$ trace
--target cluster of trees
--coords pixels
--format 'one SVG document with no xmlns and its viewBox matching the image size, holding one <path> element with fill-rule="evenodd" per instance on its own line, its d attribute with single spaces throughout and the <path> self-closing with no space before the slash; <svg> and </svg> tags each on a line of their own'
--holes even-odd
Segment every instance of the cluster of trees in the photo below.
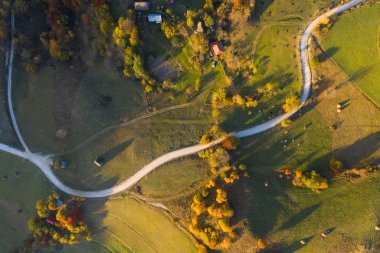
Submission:
<svg viewBox="0 0 380 253">
<path fill-rule="evenodd" d="M 105 56 L 111 49 L 113 45 L 112 38 L 112 34 L 114 26 L 115 26 L 114 21 L 109 9 L 109 5 L 107 2 L 99 1 L 100 0 L 91 2 L 85 12 L 81 16 L 82 26 L 85 31 L 83 38 L 84 42 L 86 45 L 91 43 L 91 48 L 95 50 L 100 56 Z"/>
<path fill-rule="evenodd" d="M 9 27 L 8 23 L 9 21 L 9 17 L 11 5 L 11 1 L 9 0 L 2 0 L 0 4 L 0 41 L 2 41 L 8 37 L 9 31 Z"/>
<path fill-rule="evenodd" d="M 204 245 L 212 249 L 224 249 L 229 248 L 232 239 L 236 237 L 230 224 L 230 219 L 235 214 L 228 201 L 228 194 L 225 188 L 237 182 L 241 177 L 249 177 L 245 165 L 241 164 L 237 166 L 231 164 L 231 156 L 228 151 L 236 149 L 240 142 L 238 138 L 229 136 L 221 129 L 219 125 L 215 124 L 211 128 L 208 133 L 202 136 L 200 143 L 206 143 L 220 138 L 224 138 L 222 142 L 219 146 L 207 149 L 198 153 L 199 157 L 206 159 L 212 174 L 220 173 L 215 180 L 211 180 L 206 184 L 204 188 L 194 195 L 190 205 L 192 212 L 191 222 L 189 226 L 190 231 L 200 239 L 205 244 L 199 246 L 200 252 L 207 252 Z"/>
<path fill-rule="evenodd" d="M 345 170 L 339 175 L 351 179 L 357 179 L 366 177 L 378 171 L 379 171 L 379 169 L 378 167 L 374 167 L 370 165 L 367 165 L 367 166 L 360 168 L 353 168 Z"/>
<path fill-rule="evenodd" d="M 225 88 L 219 88 L 219 89 L 211 94 L 212 116 L 213 118 L 217 118 L 220 114 L 220 109 L 221 109 L 228 106 L 238 106 L 242 108 L 253 108 L 257 106 L 259 102 L 252 97 L 250 96 L 245 96 L 243 97 L 239 94 L 234 95 L 232 96 L 228 96 Z"/>
<path fill-rule="evenodd" d="M 294 173 L 294 177 L 292 181 L 293 186 L 305 187 L 310 189 L 315 192 L 319 192 L 320 190 L 327 189 L 328 187 L 328 183 L 326 179 L 321 176 L 315 171 L 313 170 L 309 173 L 303 173 L 302 171 L 296 170 Z"/>
<path fill-rule="evenodd" d="M 214 180 L 210 180 L 203 189 L 193 196 L 190 206 L 192 211 L 191 223 L 189 225 L 189 230 L 193 233 L 208 247 L 212 249 L 225 249 L 229 247 L 232 239 L 236 236 L 230 224 L 230 220 L 234 215 L 234 211 L 230 206 L 228 200 L 228 194 L 226 190 L 223 186 L 226 184 L 233 184 L 242 176 L 245 169 L 245 165 L 239 165 L 237 168 L 235 167 L 228 170 L 219 177 Z"/>
<path fill-rule="evenodd" d="M 148 73 L 145 68 L 144 60 L 141 51 L 141 45 L 138 28 L 135 23 L 134 10 L 128 10 L 125 17 L 119 18 L 118 22 L 115 22 L 110 12 L 108 1 L 104 0 L 89 1 L 85 0 L 81 1 L 77 0 L 51 0 L 46 5 L 46 20 L 50 31 L 40 33 L 40 39 L 43 45 L 48 48 L 51 56 L 62 61 L 69 60 L 75 58 L 82 53 L 82 48 L 86 50 L 91 47 L 100 57 L 114 57 L 112 60 L 112 65 L 117 68 L 122 67 L 125 76 L 140 79 L 147 92 L 151 91 L 155 81 Z"/>
<path fill-rule="evenodd" d="M 58 193 L 55 192 L 48 196 L 47 199 L 38 201 L 36 204 L 37 217 L 29 220 L 28 224 L 31 232 L 31 236 L 27 241 L 27 247 L 40 246 L 52 246 L 58 244 L 76 244 L 82 239 L 90 240 L 91 236 L 88 227 L 84 221 L 84 216 L 81 207 L 84 200 L 80 198 L 74 197 L 67 199 L 62 198 Z"/>
<path fill-rule="evenodd" d="M 227 133 L 226 133 L 221 129 L 220 125 L 216 124 L 214 124 L 207 133 L 206 133 L 201 137 L 200 144 L 206 144 L 214 140 L 216 140 L 220 138 L 225 138 L 227 137 Z"/>
<path fill-rule="evenodd" d="M 333 23 L 332 19 L 328 17 L 324 17 L 321 21 L 319 26 L 319 30 L 322 32 L 326 33 L 327 32 L 330 30 L 333 24 Z"/>
<path fill-rule="evenodd" d="M 379 167 L 374 167 L 370 165 L 365 166 L 360 168 L 351 168 L 347 169 L 341 161 L 335 158 L 334 158 L 330 160 L 329 168 L 329 172 L 334 176 L 338 176 L 343 177 L 350 179 L 355 179 L 367 177 L 367 176 L 376 172 L 380 169 Z"/>
<path fill-rule="evenodd" d="M 277 92 L 274 85 L 271 83 L 267 83 L 262 87 L 258 88 L 257 91 L 259 95 L 267 97 L 271 97 L 277 94 Z"/>
<path fill-rule="evenodd" d="M 230 220 L 234 215 L 234 211 L 229 204 L 227 191 L 222 186 L 223 182 L 222 178 L 218 178 L 215 180 L 210 180 L 203 189 L 193 196 L 190 206 L 192 211 L 191 221 L 189 225 L 189 230 L 201 240 L 204 245 L 199 245 L 203 253 L 208 251 L 204 246 L 205 245 L 212 249 L 228 249 L 232 241 L 236 236 L 230 224 Z"/>
<path fill-rule="evenodd" d="M 50 30 L 46 32 L 41 33 L 40 38 L 41 41 L 44 46 L 49 49 L 49 52 L 51 56 L 60 60 L 61 61 L 65 61 L 71 59 L 75 56 L 75 34 L 74 29 L 76 18 L 79 14 L 83 12 L 88 5 L 87 1 L 69 0 L 50 0 L 48 4 L 46 12 L 46 20 Z"/>
<path fill-rule="evenodd" d="M 255 1 L 247 0 L 230 0 L 220 5 L 217 11 L 218 16 L 225 18 L 220 18 L 216 30 L 218 39 L 223 40 L 228 47 L 222 56 L 221 56 L 225 63 L 230 74 L 236 77 L 238 76 L 251 79 L 257 74 L 257 70 L 252 63 L 253 56 L 248 55 L 244 47 L 241 47 L 238 39 L 250 24 L 249 19 L 253 10 L 255 5 Z M 231 34 L 238 35 L 240 36 L 231 36 Z"/>
<path fill-rule="evenodd" d="M 115 43 L 122 51 L 124 58 L 124 67 L 123 72 L 125 76 L 129 77 L 133 76 L 137 78 L 142 80 L 142 83 L 145 87 L 145 91 L 148 92 L 152 91 L 152 86 L 155 82 L 153 78 L 149 75 L 145 69 L 144 65 L 144 61 L 142 56 L 140 47 L 141 43 L 139 37 L 139 32 L 137 27 L 134 21 L 134 14 L 133 10 L 129 10 L 126 16 L 119 18 L 117 26 L 113 29 L 113 38 Z"/>
<path fill-rule="evenodd" d="M 50 30 L 46 32 L 41 33 L 40 38 L 43 45 L 48 48 L 51 56 L 60 60 L 65 61 L 76 57 L 81 50 L 80 46 L 83 42 L 85 47 L 89 43 L 103 57 L 106 53 L 108 48 L 112 47 L 110 38 L 115 24 L 110 12 L 108 3 L 104 0 L 89 1 L 87 0 L 53 0 L 48 2 L 46 9 L 46 20 Z M 76 36 L 78 29 L 83 29 L 85 33 L 81 32 L 81 39 Z"/>
</svg>

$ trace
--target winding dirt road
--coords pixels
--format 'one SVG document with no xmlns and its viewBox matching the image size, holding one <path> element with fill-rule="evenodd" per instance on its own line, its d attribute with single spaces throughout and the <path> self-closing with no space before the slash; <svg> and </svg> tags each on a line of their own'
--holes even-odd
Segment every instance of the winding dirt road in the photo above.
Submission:
<svg viewBox="0 0 380 253">
<path fill-rule="evenodd" d="M 0 143 L 0 151 L 4 151 L 27 160 L 36 165 L 49 180 L 52 184 L 65 193 L 72 195 L 89 198 L 95 198 L 106 197 L 123 192 L 131 187 L 152 171 L 164 164 L 175 159 L 193 154 L 211 147 L 220 143 L 223 139 L 220 139 L 205 145 L 196 145 L 170 152 L 159 157 L 146 165 L 135 174 L 121 183 L 110 188 L 96 191 L 85 191 L 74 189 L 66 185 L 58 178 L 55 175 L 51 169 L 51 161 L 49 157 L 38 154 L 31 153 L 23 139 L 18 127 L 16 119 L 13 110 L 11 93 L 12 89 L 12 68 L 14 48 L 12 43 L 9 55 L 8 92 L 8 97 L 9 109 L 13 126 L 22 145 L 25 150 L 24 152 Z M 267 122 L 236 133 L 230 134 L 240 138 L 251 136 L 265 131 L 272 128 L 277 125 L 283 120 L 288 118 L 297 112 L 306 102 L 311 90 L 311 71 L 309 63 L 309 54 L 308 49 L 309 45 L 309 41 L 313 31 L 325 18 L 344 11 L 353 7 L 365 1 L 366 0 L 353 0 L 343 5 L 339 6 L 320 16 L 308 25 L 302 35 L 299 47 L 303 78 L 303 83 L 301 103 L 300 107 L 292 111 L 277 117 Z M 14 14 L 12 14 L 12 31 L 14 28 Z"/>
</svg>

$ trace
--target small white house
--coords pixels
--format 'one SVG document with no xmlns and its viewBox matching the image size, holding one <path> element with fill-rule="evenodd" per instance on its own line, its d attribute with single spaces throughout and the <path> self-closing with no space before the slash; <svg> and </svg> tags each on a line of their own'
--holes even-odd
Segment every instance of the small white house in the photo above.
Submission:
<svg viewBox="0 0 380 253">
<path fill-rule="evenodd" d="M 161 14 L 148 14 L 148 20 L 150 23 L 154 23 L 159 24 L 162 22 L 162 18 Z"/>
</svg>

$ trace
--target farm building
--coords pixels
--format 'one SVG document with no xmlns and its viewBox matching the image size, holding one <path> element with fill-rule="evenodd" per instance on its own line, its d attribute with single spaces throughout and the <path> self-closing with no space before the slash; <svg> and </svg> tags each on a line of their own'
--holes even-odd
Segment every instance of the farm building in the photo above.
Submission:
<svg viewBox="0 0 380 253">
<path fill-rule="evenodd" d="M 148 11 L 150 7 L 150 3 L 148 2 L 135 2 L 134 5 L 135 10 L 138 11 Z"/>
<path fill-rule="evenodd" d="M 159 24 L 162 22 L 162 16 L 159 14 L 148 14 L 148 20 L 150 23 L 154 23 Z"/>
<path fill-rule="evenodd" d="M 211 48 L 212 50 L 214 55 L 217 56 L 221 55 L 224 51 L 224 48 L 221 42 L 217 41 L 219 42 L 215 42 L 211 44 Z"/>
</svg>

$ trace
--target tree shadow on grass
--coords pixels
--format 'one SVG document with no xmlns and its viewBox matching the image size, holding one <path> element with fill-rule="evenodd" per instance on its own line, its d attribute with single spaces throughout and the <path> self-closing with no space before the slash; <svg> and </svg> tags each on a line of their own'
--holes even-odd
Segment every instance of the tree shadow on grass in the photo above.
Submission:
<svg viewBox="0 0 380 253">
<path fill-rule="evenodd" d="M 285 182 L 281 183 L 272 174 L 262 170 L 258 174 L 258 170 L 255 170 L 255 164 L 259 163 L 264 169 L 269 168 L 278 163 L 273 161 L 281 161 L 281 157 L 276 155 L 277 152 L 273 151 L 273 145 L 269 144 L 268 150 L 257 154 L 255 150 L 264 148 L 268 146 L 265 142 L 252 142 L 246 143 L 243 141 L 242 145 L 246 146 L 244 154 L 238 154 L 238 156 L 244 155 L 239 159 L 244 161 L 248 169 L 255 173 L 249 181 L 249 191 L 246 195 L 240 197 L 246 206 L 237 208 L 234 210 L 247 209 L 241 214 L 248 219 L 250 229 L 256 236 L 265 237 L 275 228 L 278 217 L 285 209 L 281 203 L 284 201 L 289 202 L 293 201 L 286 195 L 286 188 L 291 186 Z M 325 177 L 330 177 L 328 170 L 328 165 L 329 161 L 332 157 L 336 157 L 341 160 L 349 167 L 358 164 L 364 159 L 373 156 L 374 152 L 380 150 L 380 130 L 359 140 L 347 147 L 332 151 L 311 162 L 307 167 L 308 170 L 315 169 Z M 280 228 L 284 230 L 289 229 L 306 219 L 315 211 L 317 210 L 320 204 L 316 204 L 305 209 L 289 218 Z M 291 245 L 281 246 L 286 248 L 283 252 L 294 252 L 290 250 L 303 246 L 297 242 Z M 249 156 L 259 156 L 267 154 L 263 161 L 260 157 L 258 161 L 250 162 Z M 286 156 L 292 154 L 291 150 L 283 150 L 280 152 L 286 152 Z M 375 165 L 380 162 L 380 156 L 373 161 Z M 269 187 L 264 186 L 265 181 L 269 181 Z M 309 160 L 313 159 L 313 153 L 310 157 L 304 158 Z M 240 215 L 238 210 L 236 215 Z M 268 136 L 272 135 L 269 131 Z M 267 155 L 270 154 L 270 159 Z"/>
<path fill-rule="evenodd" d="M 295 241 L 290 244 L 284 243 L 280 243 L 276 244 L 269 248 L 259 252 L 260 253 L 292 253 L 297 251 L 304 247 L 305 246 L 301 244 L 300 241 Z M 311 236 L 307 238 L 300 238 L 300 240 L 304 240 L 306 244 L 313 239 L 314 236 Z"/>
<path fill-rule="evenodd" d="M 366 67 L 362 68 L 350 75 L 349 74 L 349 78 L 345 81 L 340 83 L 335 86 L 335 89 L 339 89 L 344 87 L 345 86 L 350 82 L 355 82 L 359 80 L 366 75 L 371 72 L 375 66 L 374 64 Z"/>
<path fill-rule="evenodd" d="M 268 8 L 273 2 L 275 0 L 256 0 L 255 3 L 255 8 L 253 14 L 252 20 L 255 21 L 260 21 L 260 19 L 261 17 Z"/>
<path fill-rule="evenodd" d="M 335 158 L 342 161 L 347 169 L 348 168 L 356 166 L 359 167 L 367 165 L 368 160 L 376 151 L 380 150 L 380 131 L 375 132 L 363 138 L 358 140 L 351 145 L 344 148 L 334 150 L 323 156 L 311 162 L 308 167 L 316 169 L 322 176 L 326 177 L 330 177 L 330 174 L 328 170 L 328 166 L 326 163 L 334 157 Z M 374 166 L 380 163 L 380 156 L 369 162 L 371 162 Z"/>
<path fill-rule="evenodd" d="M 133 143 L 133 139 L 129 139 L 131 140 L 128 140 L 115 146 L 107 151 L 103 154 L 101 156 L 108 162 L 112 160 L 121 153 L 129 146 Z"/>
<path fill-rule="evenodd" d="M 296 214 L 293 216 L 280 227 L 280 229 L 285 230 L 289 229 L 306 219 L 309 216 L 316 210 L 317 210 L 320 205 L 321 204 L 315 204 L 304 209 L 300 212 Z"/>
<path fill-rule="evenodd" d="M 232 223 L 236 223 L 240 219 L 247 218 L 247 224 L 254 235 L 261 237 L 266 237 L 273 229 L 276 224 L 276 218 L 284 208 L 278 200 L 279 197 L 284 198 L 288 198 L 283 192 L 282 187 L 278 185 L 275 178 L 268 178 L 266 175 L 256 174 L 244 183 L 243 190 L 239 188 L 239 191 L 231 192 L 231 199 L 235 202 L 233 207 L 236 212 L 236 216 L 233 218 Z M 271 187 L 264 187 L 264 181 L 268 181 Z"/>
<path fill-rule="evenodd" d="M 317 46 L 322 52 L 318 57 L 320 63 L 324 62 L 329 59 L 329 58 L 333 56 L 338 52 L 340 48 L 338 47 L 331 47 L 327 49 L 324 52 L 323 50 L 318 43 Z"/>
</svg>

